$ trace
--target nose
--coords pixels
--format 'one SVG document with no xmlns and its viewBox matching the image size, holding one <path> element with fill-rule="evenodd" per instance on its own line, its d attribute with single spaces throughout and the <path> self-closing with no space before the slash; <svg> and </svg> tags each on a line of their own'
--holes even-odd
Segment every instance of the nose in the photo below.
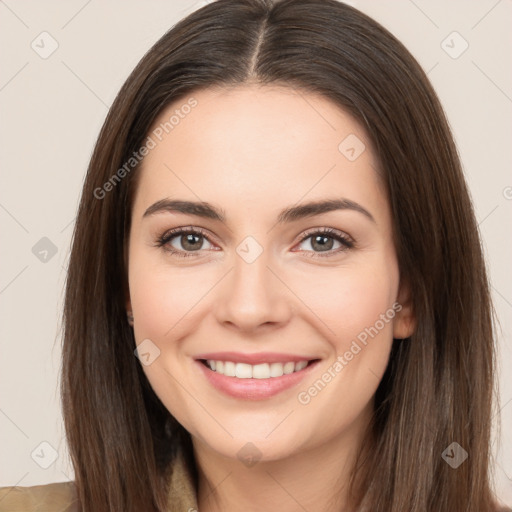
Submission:
<svg viewBox="0 0 512 512">
<path fill-rule="evenodd" d="M 217 305 L 215 309 L 217 320 L 225 326 L 241 332 L 248 333 L 271 327 L 277 328 L 283 326 L 290 320 L 292 312 L 291 293 L 273 268 L 265 251 L 255 261 L 248 263 L 241 257 L 235 256 L 234 267 L 225 278 L 216 298 Z"/>
</svg>

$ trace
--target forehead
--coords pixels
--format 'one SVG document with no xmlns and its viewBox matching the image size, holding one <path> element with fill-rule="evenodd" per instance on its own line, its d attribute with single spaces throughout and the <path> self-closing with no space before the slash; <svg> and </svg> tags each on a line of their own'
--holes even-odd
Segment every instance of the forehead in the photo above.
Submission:
<svg viewBox="0 0 512 512">
<path fill-rule="evenodd" d="M 142 162 L 135 206 L 140 208 L 164 197 L 175 197 L 207 201 L 218 202 L 238 200 L 247 204 L 254 200 L 256 206 L 296 202 L 308 194 L 308 201 L 332 192 L 352 195 L 354 200 L 362 200 L 362 191 L 378 193 L 377 166 L 368 136 L 359 123 L 335 104 L 325 97 L 289 87 L 252 85 L 229 88 L 206 89 L 194 92 L 168 106 L 156 119 L 148 135 L 152 141 L 152 148 Z"/>
</svg>

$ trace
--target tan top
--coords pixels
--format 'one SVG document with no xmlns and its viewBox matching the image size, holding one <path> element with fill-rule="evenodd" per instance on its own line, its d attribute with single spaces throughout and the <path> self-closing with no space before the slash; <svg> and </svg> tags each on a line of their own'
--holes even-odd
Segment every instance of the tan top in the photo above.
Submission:
<svg viewBox="0 0 512 512">
<path fill-rule="evenodd" d="M 43 485 L 27 487 L 12 486 L 0 488 L 0 512 L 77 512 L 78 508 L 75 485 L 73 481 Z M 191 477 L 187 470 L 181 451 L 179 451 L 175 463 L 170 483 L 168 499 L 168 512 L 191 512 L 198 509 L 196 494 Z"/>
<path fill-rule="evenodd" d="M 78 508 L 74 482 L 64 482 L 30 487 L 6 487 L 0 488 L 0 512 L 77 512 Z M 168 512 L 197 512 L 198 508 L 196 495 L 191 477 L 187 470 L 180 451 L 175 462 L 175 466 L 171 479 L 168 498 Z M 496 506 L 496 512 L 512 512 L 512 508 Z"/>
</svg>

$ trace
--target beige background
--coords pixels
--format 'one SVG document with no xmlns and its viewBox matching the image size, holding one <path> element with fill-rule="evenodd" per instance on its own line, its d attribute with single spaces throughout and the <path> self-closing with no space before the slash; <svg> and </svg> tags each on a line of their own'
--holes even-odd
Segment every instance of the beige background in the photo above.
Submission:
<svg viewBox="0 0 512 512">
<path fill-rule="evenodd" d="M 60 356 L 59 320 L 62 301 L 62 291 L 71 234 L 81 186 L 92 147 L 110 105 L 127 75 L 150 46 L 179 19 L 204 3 L 190 0 L 157 1 L 111 0 L 26 1 L 0 0 L 0 66 L 1 150 L 0 227 L 2 231 L 0 282 L 0 392 L 0 485 L 32 485 L 74 479 L 63 436 L 58 387 Z M 410 49 L 427 72 L 445 107 L 454 132 L 473 197 L 489 265 L 496 310 L 501 323 L 500 348 L 500 412 L 495 419 L 502 418 L 502 437 L 494 441 L 496 493 L 506 503 L 512 506 L 512 375 L 510 370 L 511 352 L 512 284 L 510 274 L 512 255 L 511 231 L 512 191 L 511 161 L 512 121 L 511 30 L 512 0 L 395 0 L 379 1 L 361 0 L 349 2 L 387 27 Z M 52 44 L 59 46 L 50 56 L 40 57 L 52 49 Z"/>
</svg>

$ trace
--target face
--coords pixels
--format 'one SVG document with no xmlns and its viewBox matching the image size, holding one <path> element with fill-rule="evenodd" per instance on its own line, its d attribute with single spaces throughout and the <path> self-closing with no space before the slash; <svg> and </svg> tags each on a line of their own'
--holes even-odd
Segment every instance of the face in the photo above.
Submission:
<svg viewBox="0 0 512 512">
<path fill-rule="evenodd" d="M 249 445 L 264 460 L 276 460 L 360 433 L 371 414 L 373 397 L 387 364 L 393 337 L 402 338 L 410 334 L 412 320 L 400 279 L 392 235 L 390 210 L 371 144 L 360 125 L 332 102 L 320 96 L 279 87 L 247 85 L 229 89 L 204 89 L 170 106 L 158 117 L 150 133 L 134 200 L 128 255 L 129 298 L 126 306 L 134 315 L 134 332 L 146 376 L 164 405 L 200 444 L 226 457 L 240 457 Z"/>
</svg>

